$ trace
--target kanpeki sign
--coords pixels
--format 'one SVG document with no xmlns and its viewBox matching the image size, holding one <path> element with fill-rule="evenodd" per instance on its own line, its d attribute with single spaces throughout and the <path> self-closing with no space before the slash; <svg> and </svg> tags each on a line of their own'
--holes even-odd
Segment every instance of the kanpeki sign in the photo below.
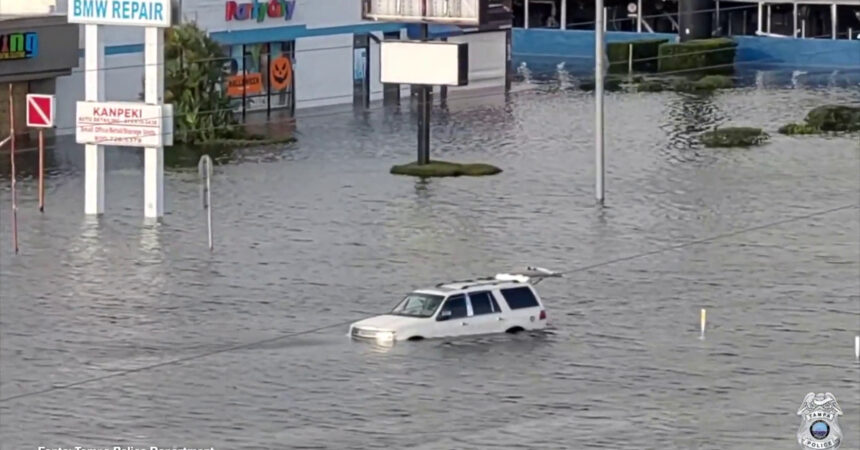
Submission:
<svg viewBox="0 0 860 450">
<path fill-rule="evenodd" d="M 292 19 L 296 4 L 295 0 L 277 0 L 244 2 L 239 2 L 231 0 L 226 2 L 225 18 L 227 22 L 232 20 L 241 21 L 254 19 L 258 22 L 262 22 L 267 18 L 283 18 L 288 21 Z"/>
</svg>

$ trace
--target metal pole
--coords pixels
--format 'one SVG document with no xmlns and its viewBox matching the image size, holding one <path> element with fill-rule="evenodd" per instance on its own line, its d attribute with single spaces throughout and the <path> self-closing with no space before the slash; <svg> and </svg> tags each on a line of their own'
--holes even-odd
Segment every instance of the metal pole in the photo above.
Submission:
<svg viewBox="0 0 860 450">
<path fill-rule="evenodd" d="M 214 247 L 212 224 L 211 191 L 211 177 L 213 169 L 211 158 L 207 155 L 202 155 L 198 164 L 198 171 L 200 176 L 205 178 L 205 183 L 203 188 L 202 197 L 203 206 L 207 213 L 208 242 L 210 251 L 212 251 Z"/>
<path fill-rule="evenodd" d="M 806 37 L 806 19 L 803 19 L 801 23 L 801 37 L 805 39 Z"/>
<path fill-rule="evenodd" d="M 431 87 L 426 85 L 421 85 L 418 87 L 419 101 L 418 132 L 418 148 L 417 163 L 421 165 L 429 164 L 430 160 L 429 153 L 430 117 L 432 104 L 430 98 L 430 91 Z M 420 39 L 424 42 L 427 38 L 429 33 L 428 24 L 422 24 Z"/>
<path fill-rule="evenodd" d="M 560 28 L 563 30 L 567 29 L 566 28 L 567 16 L 567 1 L 569 0 L 561 0 L 560 17 L 561 18 L 560 23 Z"/>
<path fill-rule="evenodd" d="M 716 24 L 715 28 L 717 32 L 717 35 L 722 35 L 721 19 L 720 12 L 720 0 L 716 0 L 715 6 L 715 10 Z"/>
<path fill-rule="evenodd" d="M 732 36 L 733 34 L 733 26 L 732 24 L 733 20 L 733 16 L 734 12 L 730 12 L 728 17 L 728 36 Z"/>
<path fill-rule="evenodd" d="M 529 0 L 525 0 L 524 9 L 524 28 L 527 29 L 529 28 Z"/>
<path fill-rule="evenodd" d="M 40 128 L 38 133 L 39 149 L 39 159 L 38 163 L 39 181 L 38 189 L 39 201 L 39 208 L 40 212 L 44 213 L 44 197 L 45 199 L 44 190 L 44 131 Z"/>
<path fill-rule="evenodd" d="M 599 204 L 603 204 L 604 200 L 604 151 L 603 132 L 604 128 L 603 123 L 604 116 L 603 105 L 604 77 L 604 41 L 605 11 L 603 0 L 596 0 L 595 13 L 595 126 L 595 172 L 596 176 L 595 185 L 595 191 L 596 199 Z"/>
<path fill-rule="evenodd" d="M 793 5 L 793 37 L 797 39 L 798 31 L 797 27 L 798 23 L 798 6 L 796 2 Z"/>
<path fill-rule="evenodd" d="M 643 14 L 642 7 L 642 0 L 637 0 L 637 33 L 641 33 L 642 31 L 642 18 Z"/>
<path fill-rule="evenodd" d="M 767 33 L 771 33 L 772 13 L 772 5 L 768 3 L 767 8 Z"/>
<path fill-rule="evenodd" d="M 850 26 L 848 29 L 848 40 L 852 40 L 853 38 L 853 30 Z"/>
<path fill-rule="evenodd" d="M 603 27 L 602 27 L 604 34 L 607 30 L 608 24 L 608 20 L 606 19 L 608 16 L 608 8 L 604 7 L 603 10 Z"/>
<path fill-rule="evenodd" d="M 757 25 L 757 29 L 758 33 L 763 31 L 762 27 L 763 23 L 763 2 L 759 2 L 758 5 L 758 14 L 757 18 L 758 22 Z"/>
<path fill-rule="evenodd" d="M 838 20 L 837 11 L 837 3 L 832 3 L 831 6 L 831 19 L 832 37 L 833 41 L 837 39 L 837 24 Z"/>
<path fill-rule="evenodd" d="M 17 209 L 16 186 L 16 175 L 15 154 L 16 144 L 15 133 L 13 89 L 13 85 L 11 82 L 8 88 L 9 98 L 10 138 L 11 178 L 12 211 L 13 219 L 13 228 L 12 232 L 14 253 L 19 253 L 17 230 Z"/>
</svg>

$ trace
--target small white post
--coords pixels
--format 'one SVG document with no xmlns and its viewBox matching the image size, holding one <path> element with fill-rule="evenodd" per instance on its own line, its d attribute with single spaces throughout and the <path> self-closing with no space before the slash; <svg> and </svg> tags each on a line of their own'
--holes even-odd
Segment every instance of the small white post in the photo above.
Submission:
<svg viewBox="0 0 860 450">
<path fill-rule="evenodd" d="M 637 33 L 641 33 L 642 31 L 642 23 L 643 17 L 642 4 L 642 0 L 637 0 Z"/>
<path fill-rule="evenodd" d="M 806 37 L 806 21 L 804 18 L 801 23 L 801 37 L 805 39 Z"/>
<path fill-rule="evenodd" d="M 706 322 L 706 309 L 702 308 L 700 312 L 700 338 L 703 339 L 705 338 Z"/>
<path fill-rule="evenodd" d="M 529 0 L 525 0 L 524 7 L 524 28 L 527 29 L 529 28 L 529 5 L 530 1 Z"/>
<path fill-rule="evenodd" d="M 104 101 L 104 44 L 101 34 L 103 30 L 100 25 L 86 24 L 85 29 L 85 100 L 90 101 Z M 85 145 L 85 215 L 98 215 L 104 213 L 105 197 L 105 176 L 104 147 L 97 145 Z"/>
<path fill-rule="evenodd" d="M 633 44 L 629 44 L 628 47 L 628 76 L 632 76 L 633 70 L 633 48 L 634 48 Z"/>
<path fill-rule="evenodd" d="M 831 19 L 832 35 L 832 39 L 835 40 L 837 39 L 837 24 L 838 20 L 837 11 L 837 3 L 833 3 L 831 6 Z"/>
<path fill-rule="evenodd" d="M 560 29 L 564 30 L 566 29 L 567 15 L 567 4 L 568 0 L 561 0 L 560 16 Z"/>
<path fill-rule="evenodd" d="M 764 30 L 762 29 L 763 23 L 763 2 L 759 2 L 758 5 L 757 27 L 757 31 L 760 33 Z"/>
<path fill-rule="evenodd" d="M 848 40 L 852 40 L 853 38 L 853 30 L 850 26 L 848 29 Z"/>
<path fill-rule="evenodd" d="M 198 164 L 198 169 L 199 175 L 203 178 L 205 178 L 203 187 L 202 198 L 203 206 L 207 213 L 208 242 L 210 251 L 214 250 L 214 245 L 212 227 L 211 187 L 211 177 L 213 170 L 212 161 L 209 155 L 202 155 Z"/>
<path fill-rule="evenodd" d="M 163 103 L 164 81 L 164 33 L 162 28 L 148 27 L 145 30 L 145 103 L 158 105 Z M 144 190 L 145 218 L 159 218 L 163 216 L 164 210 L 163 174 L 164 152 L 164 147 L 152 147 L 144 149 Z"/>
<path fill-rule="evenodd" d="M 605 11 L 603 0 L 596 0 L 595 12 L 596 16 L 595 21 L 595 172 L 596 176 L 595 185 L 595 191 L 596 199 L 599 204 L 603 204 L 604 200 L 604 144 L 603 140 L 604 128 L 604 107 L 603 103 L 604 83 L 604 50 Z"/>
<path fill-rule="evenodd" d="M 860 335 L 856 336 L 855 337 L 855 349 L 854 347 L 855 355 L 855 360 L 860 360 Z"/>
</svg>

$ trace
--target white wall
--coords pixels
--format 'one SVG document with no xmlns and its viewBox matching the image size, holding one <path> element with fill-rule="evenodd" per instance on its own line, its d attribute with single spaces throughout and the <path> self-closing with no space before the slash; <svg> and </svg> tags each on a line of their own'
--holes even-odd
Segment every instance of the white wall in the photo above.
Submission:
<svg viewBox="0 0 860 450">
<path fill-rule="evenodd" d="M 302 108 L 322 106 L 351 102 L 353 97 L 353 34 L 348 34 L 305 38 L 296 40 L 295 70 L 296 108 Z"/>
<path fill-rule="evenodd" d="M 469 85 L 462 87 L 452 87 L 448 89 L 450 93 L 466 90 L 503 86 L 505 82 L 506 52 L 506 35 L 504 31 L 484 33 L 450 37 L 448 42 L 467 42 L 469 47 Z"/>
</svg>

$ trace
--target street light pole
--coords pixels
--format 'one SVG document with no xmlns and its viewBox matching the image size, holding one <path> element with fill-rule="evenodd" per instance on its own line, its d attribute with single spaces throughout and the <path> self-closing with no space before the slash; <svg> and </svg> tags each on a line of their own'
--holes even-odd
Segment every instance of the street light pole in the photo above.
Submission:
<svg viewBox="0 0 860 450">
<path fill-rule="evenodd" d="M 603 204 L 604 200 L 604 109 L 603 101 L 604 87 L 604 7 L 603 0 L 596 0 L 595 5 L 595 172 L 596 176 L 595 185 L 595 191 L 596 199 L 599 204 Z"/>
</svg>

